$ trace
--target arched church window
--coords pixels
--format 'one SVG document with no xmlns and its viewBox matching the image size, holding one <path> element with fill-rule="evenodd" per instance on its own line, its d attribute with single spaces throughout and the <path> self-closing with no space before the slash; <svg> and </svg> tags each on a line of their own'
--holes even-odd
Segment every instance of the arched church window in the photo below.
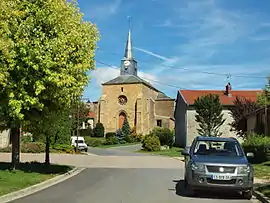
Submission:
<svg viewBox="0 0 270 203">
<path fill-rule="evenodd" d="M 121 105 L 125 105 L 127 102 L 127 97 L 124 95 L 120 95 L 118 98 L 118 103 Z"/>
</svg>

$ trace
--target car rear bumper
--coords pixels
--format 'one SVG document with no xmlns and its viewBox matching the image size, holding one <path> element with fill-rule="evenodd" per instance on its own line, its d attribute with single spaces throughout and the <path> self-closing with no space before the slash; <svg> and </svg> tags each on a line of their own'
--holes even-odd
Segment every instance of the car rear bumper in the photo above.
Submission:
<svg viewBox="0 0 270 203">
<path fill-rule="evenodd" d="M 187 181 L 192 188 L 197 189 L 209 189 L 218 190 L 222 189 L 238 191 L 244 191 L 249 190 L 253 188 L 253 177 L 251 176 L 242 176 L 238 175 L 236 176 L 232 176 L 231 180 L 213 180 L 211 174 L 197 174 L 193 173 L 191 178 Z"/>
</svg>

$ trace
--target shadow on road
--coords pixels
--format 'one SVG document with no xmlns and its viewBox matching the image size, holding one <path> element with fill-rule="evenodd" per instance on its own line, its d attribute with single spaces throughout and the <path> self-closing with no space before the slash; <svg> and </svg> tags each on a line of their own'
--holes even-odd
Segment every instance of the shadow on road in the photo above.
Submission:
<svg viewBox="0 0 270 203">
<path fill-rule="evenodd" d="M 27 173 L 31 173 L 50 174 L 63 174 L 69 171 L 70 171 L 71 167 L 69 166 L 52 164 L 48 165 L 44 164 L 46 163 L 32 162 L 27 162 L 25 163 L 20 163 L 16 170 L 19 170 Z M 0 170 L 10 170 L 11 166 L 12 165 L 8 162 L 0 162 Z"/>
<path fill-rule="evenodd" d="M 219 191 L 212 192 L 214 191 L 209 192 L 201 191 L 196 191 L 196 192 L 195 196 L 192 196 L 192 197 L 197 198 L 215 199 L 232 199 L 242 199 L 241 195 L 239 193 L 235 192 L 227 193 L 229 192 L 224 193 L 223 191 L 217 192 Z M 180 196 L 185 197 L 191 197 L 190 194 L 185 187 L 185 185 L 184 180 L 173 180 L 174 183 L 176 183 L 175 188 L 175 193 Z"/>
</svg>

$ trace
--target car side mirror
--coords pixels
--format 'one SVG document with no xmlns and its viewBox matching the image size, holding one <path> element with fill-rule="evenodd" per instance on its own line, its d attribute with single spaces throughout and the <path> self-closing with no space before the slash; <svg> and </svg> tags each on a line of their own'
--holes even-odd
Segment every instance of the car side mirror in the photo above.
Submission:
<svg viewBox="0 0 270 203">
<path fill-rule="evenodd" d="M 184 156 L 189 156 L 189 149 L 185 149 L 180 153 Z"/>
<path fill-rule="evenodd" d="M 249 158 L 254 158 L 254 153 L 250 152 L 249 152 L 245 155 Z"/>
</svg>

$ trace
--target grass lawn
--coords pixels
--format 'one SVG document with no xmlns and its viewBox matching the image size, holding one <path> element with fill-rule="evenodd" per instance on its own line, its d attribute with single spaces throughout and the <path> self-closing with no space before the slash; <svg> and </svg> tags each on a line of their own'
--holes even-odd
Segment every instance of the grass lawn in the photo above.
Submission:
<svg viewBox="0 0 270 203">
<path fill-rule="evenodd" d="M 61 174 L 63 174 L 67 172 L 72 169 L 72 168 L 68 166 L 54 165 L 46 166 L 45 164 L 41 163 L 34 162 L 28 163 L 21 163 L 18 168 L 18 169 L 14 171 L 10 171 L 9 168 L 10 168 L 10 164 L 5 162 L 0 162 L 0 196 L 4 195 L 8 193 L 16 191 L 44 181 Z"/>
<path fill-rule="evenodd" d="M 264 162 L 266 163 L 259 164 L 255 164 L 253 165 L 255 173 L 255 177 L 262 179 L 270 180 L 270 162 Z"/>
<path fill-rule="evenodd" d="M 145 153 L 156 155 L 159 155 L 173 157 L 177 157 L 182 156 L 181 153 L 181 151 L 184 149 L 177 147 L 172 147 L 171 149 L 165 150 L 155 152 L 140 150 L 136 152 Z"/>
<path fill-rule="evenodd" d="M 270 198 L 270 184 L 263 186 L 259 188 L 258 187 L 258 191 L 262 193 L 266 196 Z"/>
</svg>

